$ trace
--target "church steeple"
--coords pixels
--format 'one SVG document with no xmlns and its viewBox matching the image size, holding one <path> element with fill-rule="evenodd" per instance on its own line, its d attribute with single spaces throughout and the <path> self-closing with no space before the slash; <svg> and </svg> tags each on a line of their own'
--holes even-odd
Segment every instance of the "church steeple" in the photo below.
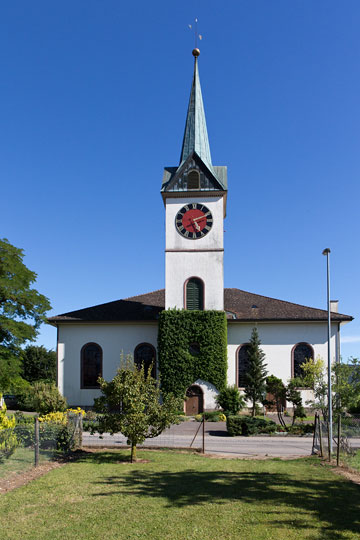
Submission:
<svg viewBox="0 0 360 540">
<path fill-rule="evenodd" d="M 197 48 L 192 51 L 194 58 L 194 70 L 183 140 L 179 165 L 175 167 L 165 167 L 163 178 L 161 191 L 164 202 L 169 193 L 174 192 L 198 191 L 219 192 L 224 193 L 224 211 L 226 206 L 227 178 L 227 169 L 223 166 L 216 166 L 212 164 L 210 149 L 200 82 L 198 66 L 198 57 L 201 53 Z M 198 171 L 198 181 L 194 180 L 196 176 L 194 171 Z"/>
<path fill-rule="evenodd" d="M 192 53 L 194 57 L 194 72 L 187 113 L 186 122 L 182 146 L 180 161 L 180 166 L 188 157 L 194 151 L 211 171 L 212 169 L 212 164 L 205 115 L 200 82 L 198 66 L 198 57 L 200 53 L 199 49 L 194 49 Z"/>
</svg>

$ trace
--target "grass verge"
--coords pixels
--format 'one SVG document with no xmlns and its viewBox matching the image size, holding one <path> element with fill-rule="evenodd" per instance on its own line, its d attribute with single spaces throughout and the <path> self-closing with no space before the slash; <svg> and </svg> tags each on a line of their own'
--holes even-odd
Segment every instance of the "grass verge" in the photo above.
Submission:
<svg viewBox="0 0 360 540">
<path fill-rule="evenodd" d="M 144 538 L 164 540 L 229 540 L 233 539 L 270 540 L 316 539 L 331 540 L 359 539 L 360 529 L 360 487 L 336 475 L 316 458 L 287 461 L 276 459 L 266 461 L 224 460 L 186 453 L 150 451 L 139 451 L 138 456 L 141 462 L 130 465 L 128 451 L 104 451 L 82 454 L 79 459 L 1 497 L 0 502 L 0 527 L 2 540 L 42 539 L 63 540 L 93 540 L 105 537 L 109 540 Z"/>
</svg>

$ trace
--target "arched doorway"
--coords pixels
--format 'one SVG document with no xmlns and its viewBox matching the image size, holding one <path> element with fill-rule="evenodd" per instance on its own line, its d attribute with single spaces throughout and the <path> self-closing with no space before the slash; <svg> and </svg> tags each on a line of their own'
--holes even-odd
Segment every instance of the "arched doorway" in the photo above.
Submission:
<svg viewBox="0 0 360 540">
<path fill-rule="evenodd" d="M 196 385 L 192 385 L 187 389 L 186 394 L 185 408 L 185 412 L 187 416 L 193 416 L 199 414 L 203 412 L 203 404 L 204 400 L 203 397 L 203 393 L 200 387 Z"/>
</svg>

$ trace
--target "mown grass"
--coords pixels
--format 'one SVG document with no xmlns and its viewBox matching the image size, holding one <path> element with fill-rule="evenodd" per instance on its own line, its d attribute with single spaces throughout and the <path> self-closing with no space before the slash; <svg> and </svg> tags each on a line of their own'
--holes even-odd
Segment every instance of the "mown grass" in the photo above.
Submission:
<svg viewBox="0 0 360 540">
<path fill-rule="evenodd" d="M 0 478 L 3 479 L 14 473 L 20 473 L 25 472 L 30 469 L 34 466 L 34 449 L 30 448 L 18 447 L 12 455 L 8 458 L 3 460 L 0 464 Z M 54 456 L 54 452 L 42 450 L 40 452 L 39 459 L 40 463 L 51 460 Z"/>
<path fill-rule="evenodd" d="M 63 540 L 92 540 L 103 538 L 110 540 L 143 538 L 169 540 L 229 540 L 233 539 L 262 540 L 324 539 L 329 540 L 360 539 L 360 487 L 332 473 L 328 467 L 322 466 L 318 459 L 253 461 L 212 459 L 197 455 L 175 452 L 144 451 L 138 452 L 138 458 L 149 462 L 129 464 L 127 451 L 102 451 L 85 455 L 75 462 L 54 470 L 29 484 L 0 497 L 0 527 L 2 540 L 42 539 Z"/>
<path fill-rule="evenodd" d="M 355 469 L 360 472 L 360 450 L 358 450 L 354 456 L 344 456 L 343 461 L 344 459 L 345 464 L 354 469 Z"/>
</svg>

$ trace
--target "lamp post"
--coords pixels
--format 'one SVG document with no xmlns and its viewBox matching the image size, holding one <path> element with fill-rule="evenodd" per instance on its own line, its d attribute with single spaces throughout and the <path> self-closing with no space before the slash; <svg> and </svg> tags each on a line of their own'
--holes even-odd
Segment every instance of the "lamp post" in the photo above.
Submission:
<svg viewBox="0 0 360 540">
<path fill-rule="evenodd" d="M 332 429 L 332 395 L 331 372 L 331 349 L 330 345 L 331 333 L 331 327 L 330 304 L 330 267 L 329 260 L 330 250 L 331 249 L 327 248 L 323 250 L 322 254 L 326 256 L 327 260 L 327 301 L 328 323 L 328 422 L 329 427 L 328 431 L 329 441 L 329 462 L 331 459 L 332 452 L 333 450 L 333 446 L 332 442 L 333 438 Z"/>
</svg>

